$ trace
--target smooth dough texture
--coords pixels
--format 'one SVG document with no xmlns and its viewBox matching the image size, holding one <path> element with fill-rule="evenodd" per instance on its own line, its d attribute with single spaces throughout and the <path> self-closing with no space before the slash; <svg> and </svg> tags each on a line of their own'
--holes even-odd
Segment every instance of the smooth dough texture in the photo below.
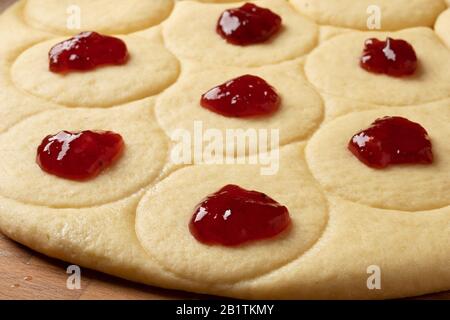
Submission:
<svg viewBox="0 0 450 320">
<path fill-rule="evenodd" d="M 370 110 L 374 110 L 382 108 L 394 108 L 405 107 L 407 108 L 409 106 L 388 106 L 354 100 L 350 99 L 327 94 L 321 94 L 324 101 L 325 112 L 324 123 L 332 120 L 340 116 L 353 112 L 365 111 Z M 423 108 L 427 108 L 435 106 L 444 105 L 450 105 L 450 98 L 447 99 L 415 105 L 415 106 Z"/>
<path fill-rule="evenodd" d="M 379 6 L 381 17 L 381 30 L 395 30 L 419 26 L 433 26 L 436 18 L 446 7 L 443 0 L 379 0 L 375 1 L 371 0 L 289 0 L 297 10 L 321 24 L 364 30 L 368 30 L 368 20 L 374 13 L 372 6 Z"/>
<path fill-rule="evenodd" d="M 450 9 L 448 9 L 442 13 L 438 18 L 435 25 L 435 30 L 438 35 L 447 46 L 450 50 Z"/>
<path fill-rule="evenodd" d="M 179 170 L 158 184 L 145 195 L 137 210 L 136 227 L 137 235 L 146 251 L 161 263 L 164 267 L 185 278 L 210 283 L 227 283 L 255 277 L 289 262 L 300 255 L 312 246 L 321 235 L 326 225 L 328 208 L 325 199 L 310 174 L 303 159 L 303 148 L 296 143 L 283 149 L 280 154 L 280 170 L 276 175 L 266 176 L 260 175 L 259 166 L 252 165 L 230 166 L 224 165 L 220 166 L 202 165 Z M 206 196 L 228 184 L 236 184 L 247 189 L 263 192 L 288 208 L 292 221 L 292 228 L 287 232 L 274 239 L 249 244 L 232 249 L 221 246 L 209 246 L 201 244 L 190 234 L 188 225 L 194 209 Z M 170 190 L 183 190 L 183 193 L 174 193 Z"/>
<path fill-rule="evenodd" d="M 196 0 L 194 1 L 209 3 L 226 3 L 235 2 L 239 2 L 242 0 Z M 177 0 L 180 1 L 186 1 L 184 0 Z"/>
<path fill-rule="evenodd" d="M 94 31 L 111 34 L 124 34 L 150 27 L 159 23 L 169 15 L 172 9 L 174 1 L 169 0 L 71 0 L 22 0 L 27 2 L 24 11 L 24 19 L 33 27 L 55 33 L 62 34 L 78 34 L 81 30 Z M 73 29 L 73 20 L 79 12 L 80 16 L 80 29 Z"/>
<path fill-rule="evenodd" d="M 248 279 L 225 285 L 219 282 L 193 281 L 170 272 L 142 247 L 135 233 L 135 211 L 142 196 L 140 192 L 125 199 L 93 208 L 77 209 L 55 209 L 26 205 L 0 196 L 0 230 L 9 237 L 47 255 L 128 279 L 157 286 L 249 299 L 333 299 L 369 298 L 373 299 L 401 297 L 448 289 L 450 278 L 448 271 L 448 248 L 450 241 L 448 230 L 450 226 L 450 207 L 425 212 L 405 213 L 397 211 L 376 209 L 353 203 L 334 197 L 328 197 L 329 217 L 326 228 L 313 246 L 291 262 L 256 278 Z M 380 266 L 382 273 L 382 290 L 367 290 L 368 266 Z M 301 151 L 291 146 L 292 156 L 301 155 Z M 232 264 L 228 260 L 223 267 L 232 268 Z M 292 167 L 304 167 L 295 165 L 291 158 Z"/>
<path fill-rule="evenodd" d="M 311 249 L 295 261 L 260 278 L 235 284 L 230 290 L 239 297 L 257 299 L 263 297 L 269 299 L 376 299 L 409 296 L 431 291 L 447 291 L 450 275 L 448 269 L 450 237 L 450 206 L 439 210 L 408 213 L 398 211 L 377 209 L 350 202 L 334 197 L 328 197 L 330 209 L 328 225 L 323 235 Z M 378 267 L 381 272 L 381 290 L 368 290 L 367 283 L 368 278 Z"/>
<path fill-rule="evenodd" d="M 346 33 L 323 43 L 308 56 L 305 66 L 305 72 L 308 79 L 323 93 L 383 105 L 411 105 L 440 100 L 450 97 L 450 51 L 442 43 L 432 30 L 427 28 L 415 28 L 393 33 L 372 32 L 368 33 L 358 32 Z M 414 76 L 406 78 L 398 78 L 370 73 L 360 67 L 359 62 L 364 46 L 364 41 L 369 38 L 378 38 L 384 40 L 387 36 L 403 39 L 411 43 L 417 53 L 419 66 Z"/>
<path fill-rule="evenodd" d="M 134 227 L 136 206 L 141 198 L 142 191 L 119 201 L 89 208 L 75 209 L 71 208 L 61 209 L 29 205 L 5 198 L 0 197 L 0 230 L 7 236 L 49 256 L 71 262 L 80 266 L 94 269 L 137 282 L 149 283 L 163 287 L 167 287 L 179 285 L 196 291 L 199 287 L 190 281 L 179 278 L 161 268 L 152 257 L 147 255 L 137 239 Z"/>
<path fill-rule="evenodd" d="M 201 121 L 203 130 L 212 129 L 220 130 L 224 137 L 227 129 L 257 130 L 261 129 L 272 130 L 279 130 L 280 140 L 281 145 L 309 136 L 322 120 L 323 106 L 321 98 L 305 80 L 301 73 L 302 66 L 298 60 L 277 65 L 252 69 L 248 68 L 231 68 L 219 67 L 206 70 L 192 69 L 185 70 L 177 83 L 162 94 L 157 100 L 156 113 L 158 121 L 168 136 L 173 137 L 177 130 L 184 129 L 194 135 L 194 121 Z M 225 117 L 204 108 L 200 105 L 201 95 L 205 93 L 212 88 L 234 78 L 246 74 L 260 76 L 276 89 L 281 98 L 281 107 L 274 115 L 262 118 L 244 119 Z"/>
<path fill-rule="evenodd" d="M 209 3 L 226 3 L 235 2 L 239 2 L 242 0 L 196 0 L 194 1 Z M 184 0 L 177 0 L 180 1 L 186 1 Z"/>
<path fill-rule="evenodd" d="M 440 105 L 426 108 L 415 107 L 389 108 L 365 112 L 353 113 L 330 122 L 319 129 L 309 142 L 306 151 L 307 162 L 313 174 L 327 192 L 340 196 L 345 199 L 378 208 L 408 211 L 430 210 L 450 206 L 450 146 L 447 141 L 450 136 L 450 108 L 446 102 Z M 434 161 L 432 165 L 401 165 L 391 166 L 382 170 L 373 169 L 360 162 L 347 148 L 348 143 L 353 135 L 366 128 L 377 119 L 385 116 L 403 116 L 410 120 L 421 124 L 428 132 L 433 146 Z"/>
<path fill-rule="evenodd" d="M 320 26 L 319 30 L 319 42 L 320 44 L 338 35 L 348 32 L 355 31 L 347 28 L 343 28 L 331 26 Z"/>
<path fill-rule="evenodd" d="M 263 0 L 256 2 L 259 6 L 268 8 L 281 15 L 283 19 L 283 29 L 271 40 L 266 43 L 248 46 L 238 46 L 229 44 L 217 34 L 216 29 L 217 22 L 222 12 L 227 9 L 238 7 L 242 3 L 220 4 L 204 4 L 192 1 L 183 1 L 176 4 L 174 11 L 164 25 L 163 31 L 167 47 L 180 58 L 193 60 L 207 64 L 222 65 L 247 66 L 252 67 L 276 63 L 302 56 L 313 48 L 317 41 L 318 33 L 318 27 L 307 19 L 299 15 L 283 0 Z"/>
<path fill-rule="evenodd" d="M 0 162 L 1 173 L 0 178 L 0 195 L 26 203 L 59 208 L 64 207 L 87 207 L 114 201 L 125 197 L 148 185 L 158 177 L 166 161 L 168 148 L 166 139 L 162 131 L 158 127 L 152 113 L 153 100 L 148 100 L 113 109 L 80 109 L 66 110 L 62 109 L 45 112 L 29 118 L 18 124 L 0 136 L 0 148 L 2 155 Z M 50 175 L 41 170 L 35 161 L 37 148 L 45 137 L 50 134 L 55 134 L 62 130 L 74 131 L 89 130 L 111 130 L 122 135 L 126 145 L 125 153 L 115 165 L 107 169 L 95 179 L 84 182 L 75 182 Z"/>
<path fill-rule="evenodd" d="M 25 117 L 40 111 L 57 107 L 57 106 L 46 101 L 42 101 L 30 95 L 24 95 L 23 91 L 18 89 L 11 81 L 10 70 L 12 64 L 16 58 L 22 51 L 38 42 L 48 39 L 50 35 L 32 29 L 22 22 L 20 18 L 24 2 L 18 2 L 0 16 L 0 37 L 2 41 L 0 48 L 0 125 L 0 132 L 5 130 Z"/>
<path fill-rule="evenodd" d="M 335 7 L 339 14 L 325 17 L 350 24 L 342 26 L 335 22 L 319 27 L 310 18 L 321 20 L 304 11 L 308 18 L 284 0 L 256 0 L 257 5 L 270 8 L 283 16 L 284 30 L 267 44 L 244 47 L 229 45 L 215 33 L 215 25 L 222 10 L 240 6 L 243 2 L 228 0 L 177 1 L 167 0 L 74 0 L 82 9 L 82 28 L 110 34 L 123 34 L 133 56 L 128 65 L 60 76 L 48 73 L 47 51 L 63 36 L 77 32 L 66 29 L 68 0 L 22 0 L 0 15 L 0 233 L 46 255 L 123 278 L 159 287 L 245 299 L 375 299 L 407 297 L 450 289 L 450 197 L 450 148 L 448 143 L 450 114 L 449 51 L 441 41 L 448 42 L 448 12 L 442 13 L 436 24 L 436 34 L 429 28 L 408 29 L 391 35 L 411 41 L 420 57 L 419 74 L 411 79 L 398 80 L 366 73 L 359 69 L 358 61 L 365 39 L 372 36 L 385 37 L 387 33 L 355 33 L 358 15 L 341 1 Z M 236 183 L 246 188 L 264 192 L 289 208 L 294 225 L 289 231 L 271 240 L 254 242 L 237 248 L 203 245 L 194 240 L 187 227 L 196 203 L 228 183 Z M 168 138 L 175 129 L 187 129 L 192 133 L 193 120 L 201 120 L 205 129 L 280 129 L 280 163 L 277 175 L 261 176 L 263 165 L 174 165 L 168 155 L 172 147 Z M 44 137 L 62 130 L 85 130 L 115 130 L 125 138 L 126 148 L 121 160 L 91 181 L 73 182 L 44 173 L 35 162 L 36 150 Z M 395 166 L 382 171 L 372 170 L 357 160 L 345 148 L 353 134 L 384 115 L 402 115 L 422 124 L 430 133 L 436 162 L 430 166 Z M 282 106 L 278 113 L 267 119 L 246 120 L 226 118 L 205 110 L 199 106 L 200 95 L 214 86 L 241 74 L 254 74 L 265 78 L 281 94 Z M 432 26 L 443 1 L 427 1 L 427 9 L 419 10 L 426 0 L 400 1 L 386 3 L 384 14 L 396 9 L 396 16 L 384 15 L 384 23 Z M 368 290 L 367 281 L 373 266 L 381 269 L 381 290 Z M 310 3 L 312 8 L 333 2 L 321 0 Z M 354 9 L 366 2 L 352 3 Z"/>
<path fill-rule="evenodd" d="M 54 39 L 35 45 L 20 55 L 12 66 L 12 79 L 16 86 L 32 94 L 50 101 L 70 107 L 108 107 L 144 98 L 158 93 L 170 85 L 177 79 L 179 72 L 179 67 L 177 59 L 159 43 L 155 43 L 139 37 L 126 36 L 122 38 L 126 43 L 131 57 L 125 65 L 100 67 L 90 72 L 73 72 L 63 75 L 55 73 L 49 71 L 48 63 L 48 52 L 56 44 L 64 40 L 63 38 Z"/>
</svg>

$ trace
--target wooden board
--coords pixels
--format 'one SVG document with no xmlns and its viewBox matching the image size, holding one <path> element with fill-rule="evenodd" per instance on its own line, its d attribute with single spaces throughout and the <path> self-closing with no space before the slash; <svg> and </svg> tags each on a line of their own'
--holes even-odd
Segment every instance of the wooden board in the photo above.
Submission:
<svg viewBox="0 0 450 320">
<path fill-rule="evenodd" d="M 70 299 L 75 300 L 80 299 L 84 300 L 93 299 L 202 299 L 211 297 L 161 289 L 137 284 L 105 275 L 94 271 L 82 269 L 81 290 L 69 290 L 66 286 L 67 277 L 66 270 L 68 264 L 63 262 L 48 258 L 32 251 L 8 239 L 0 233 L 0 299 Z M 450 292 L 425 296 L 418 299 L 450 299 Z M 0 12 L 10 4 L 16 0 L 0 0 Z"/>
<path fill-rule="evenodd" d="M 0 12 L 1 12 L 6 9 L 9 5 L 16 1 L 17 0 L 0 0 Z"/>
<path fill-rule="evenodd" d="M 137 284 L 106 275 L 87 269 L 81 269 L 81 290 L 69 290 L 66 286 L 68 275 L 65 270 L 69 264 L 49 258 L 34 252 L 8 239 L 0 233 L 0 299 L 69 299 L 73 300 L 110 299 L 116 299 L 120 300 L 129 299 L 203 299 L 212 297 L 167 290 Z M 450 292 L 425 296 L 418 299 L 450 299 Z"/>
<path fill-rule="evenodd" d="M 86 269 L 81 270 L 81 288 L 77 290 L 68 290 L 66 284 L 68 277 L 66 271 L 69 264 L 43 256 L 28 249 L 8 239 L 0 233 L 0 299 L 68 299 L 72 300 L 109 299 L 145 299 L 149 300 L 162 299 L 195 299 L 206 298 L 204 296 L 180 292 L 160 289 L 133 283 Z"/>
</svg>

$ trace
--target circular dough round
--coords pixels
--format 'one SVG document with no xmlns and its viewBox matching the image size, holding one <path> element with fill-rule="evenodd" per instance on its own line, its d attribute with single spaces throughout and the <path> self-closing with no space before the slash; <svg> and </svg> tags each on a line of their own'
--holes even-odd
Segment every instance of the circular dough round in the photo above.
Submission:
<svg viewBox="0 0 450 320">
<path fill-rule="evenodd" d="M 306 76 L 321 92 L 351 99 L 383 105 L 411 105 L 440 100 L 450 97 L 450 52 L 442 43 L 431 29 L 425 28 L 416 28 L 394 33 L 369 32 L 371 33 L 355 32 L 347 33 L 335 37 L 321 45 L 308 56 L 305 66 Z M 398 78 L 370 73 L 360 67 L 359 62 L 363 49 L 365 40 L 373 37 L 384 40 L 387 36 L 408 41 L 414 48 L 418 57 L 419 67 L 414 76 L 402 78 Z"/>
<path fill-rule="evenodd" d="M 183 1 L 177 3 L 173 13 L 165 23 L 163 31 L 167 47 L 180 58 L 189 59 L 208 64 L 223 65 L 246 66 L 252 67 L 276 63 L 296 58 L 310 51 L 317 42 L 318 34 L 318 27 L 313 23 L 297 14 L 285 0 L 262 0 L 256 2 L 259 6 L 271 9 L 282 17 L 284 28 L 271 40 L 265 43 L 249 46 L 238 46 L 229 44 L 216 33 L 216 24 L 222 12 L 229 8 L 239 7 L 241 3 L 219 4 L 207 4 L 191 1 Z"/>
<path fill-rule="evenodd" d="M 58 107 L 58 105 L 44 101 L 31 95 L 25 94 L 12 83 L 11 78 L 11 64 L 20 53 L 26 48 L 50 38 L 51 36 L 40 31 L 32 29 L 22 21 L 22 11 L 25 4 L 23 1 L 19 1 L 9 7 L 5 12 L 0 15 L 0 38 L 4 44 L 0 46 L 0 89 L 0 132 L 2 132 L 16 123 L 29 116 L 38 112 Z"/>
<path fill-rule="evenodd" d="M 0 177 L 0 195 L 26 203 L 51 207 L 70 207 L 75 208 L 92 206 L 110 202 L 126 197 L 151 183 L 158 176 L 166 161 L 168 147 L 166 138 L 163 133 L 158 127 L 152 115 L 152 101 L 142 101 L 132 104 L 112 109 L 64 109 L 48 111 L 29 118 L 16 125 L 0 136 L 0 148 L 2 152 L 0 163 L 2 170 Z M 57 133 L 62 130 L 76 131 L 89 130 L 111 130 L 122 135 L 125 142 L 125 151 L 123 155 L 115 165 L 107 169 L 94 179 L 84 182 L 78 182 L 59 178 L 42 171 L 36 163 L 36 149 L 47 135 Z"/>
<path fill-rule="evenodd" d="M 226 283 L 253 278 L 278 268 L 304 253 L 319 239 L 327 223 L 327 203 L 316 183 L 311 176 L 303 159 L 303 144 L 293 144 L 282 149 L 280 153 L 280 169 L 276 175 L 268 176 L 260 175 L 259 166 L 251 165 L 224 166 L 210 165 L 193 166 L 176 172 L 156 185 L 146 194 L 137 209 L 136 230 L 138 237 L 145 250 L 167 269 L 184 278 L 211 283 Z M 273 239 L 255 242 L 237 247 L 210 246 L 200 243 L 190 234 L 188 224 L 196 206 L 204 197 L 231 183 L 236 184 L 247 189 L 263 192 L 288 208 L 293 224 L 289 231 Z"/>
<path fill-rule="evenodd" d="M 304 144 L 293 144 L 283 148 L 279 175 L 262 177 L 258 166 L 196 166 L 173 173 L 174 166 L 167 162 L 168 140 L 157 125 L 153 113 L 154 97 L 108 109 L 90 109 L 83 103 L 84 109 L 61 109 L 61 105 L 25 91 L 11 81 L 11 66 L 26 49 L 65 32 L 66 1 L 50 0 L 18 1 L 0 17 L 0 87 L 0 151 L 0 233 L 46 255 L 133 281 L 166 288 L 245 299 L 364 299 L 396 298 L 449 290 L 450 286 L 449 253 L 450 206 L 438 207 L 439 203 L 448 204 L 449 175 L 448 158 L 449 114 L 450 98 L 418 105 L 394 108 L 391 101 L 386 109 L 370 101 L 357 101 L 350 91 L 325 96 L 326 122 L 347 113 L 373 109 L 371 116 L 350 115 L 323 125 L 316 136 L 327 136 L 327 141 L 337 141 L 345 136 L 345 147 L 350 135 L 367 126 L 377 117 L 394 113 L 419 121 L 431 132 L 439 170 L 424 167 L 400 172 L 398 167 L 389 168 L 384 173 L 399 172 L 396 179 L 373 177 L 367 174 L 368 168 L 353 157 L 342 160 L 341 149 L 322 156 L 322 149 L 317 151 L 317 159 L 328 163 L 324 172 L 318 165 L 310 169 L 303 153 Z M 294 229 L 279 238 L 249 244 L 240 249 L 204 246 L 195 241 L 186 228 L 194 206 L 205 196 L 230 182 L 240 183 L 244 188 L 264 191 L 281 203 L 288 205 L 294 218 Z M 303 79 L 300 65 L 292 61 L 259 69 L 243 69 L 249 61 L 259 66 L 258 51 L 247 47 L 221 60 L 221 46 L 205 59 L 201 54 L 208 53 L 208 44 L 198 40 L 202 53 L 195 56 L 197 62 L 182 58 L 184 75 L 180 87 L 188 97 L 197 85 L 189 80 L 207 84 L 200 76 L 214 77 L 213 70 L 225 74 L 207 86 L 216 85 L 243 72 L 257 72 L 273 81 L 287 101 L 296 101 L 298 108 L 289 108 L 294 117 L 279 119 L 279 129 L 290 127 L 281 137 L 284 142 L 308 137 L 322 120 L 322 101 Z M 94 180 L 82 183 L 63 180 L 42 172 L 35 163 L 36 148 L 44 136 L 62 129 L 78 130 L 95 128 L 119 131 L 125 137 L 128 147 L 124 157 Z M 112 16 L 95 14 L 94 24 L 103 23 L 113 29 L 147 28 L 134 25 L 139 16 L 153 14 L 159 21 L 169 14 L 143 10 L 136 15 L 120 11 L 136 1 L 131 10 L 157 4 L 172 6 L 172 0 L 146 0 L 118 1 L 95 0 L 85 1 L 83 7 L 94 6 L 102 2 Z M 133 87 L 121 87 L 138 73 L 113 72 L 102 96 L 87 96 L 105 107 L 115 105 L 116 95 L 124 98 Z M 164 97 L 165 101 L 179 101 L 181 106 L 170 105 L 173 115 L 163 116 L 173 128 L 178 120 L 183 127 L 185 118 L 195 119 L 184 104 L 195 100 L 197 106 L 200 92 L 187 99 L 174 91 Z M 154 44 L 151 55 L 158 55 L 162 50 L 162 25 L 139 31 L 143 42 Z M 382 290 L 367 290 L 367 266 L 380 265 L 383 279 Z M 404 93 L 402 85 L 389 99 L 386 95 L 382 100 L 404 101 L 404 96 L 423 97 L 426 91 L 436 94 L 430 85 Z M 56 8 L 61 14 L 47 25 L 24 16 L 24 7 L 33 1 L 42 18 L 52 17 Z M 242 4 L 230 0 L 201 0 L 201 9 L 220 6 L 236 7 Z M 329 26 L 321 27 L 323 41 L 352 30 Z M 447 35 L 446 14 L 442 14 L 436 25 L 436 31 L 443 40 Z M 346 179 L 361 183 L 363 189 L 345 190 L 344 184 L 332 184 Z M 272 64 L 271 53 L 278 60 L 281 50 L 265 48 L 262 53 L 265 60 Z M 429 204 L 439 209 L 410 212 L 423 205 L 424 197 L 430 197 Z M 209 127 L 227 128 L 229 124 L 206 118 Z M 427 36 L 434 44 L 436 37 L 428 30 L 419 41 L 428 47 Z M 236 68 L 206 64 L 216 58 L 220 64 L 236 61 Z M 429 11 L 410 13 L 398 11 L 396 17 L 428 15 Z M 439 60 L 433 71 L 440 75 L 449 64 Z M 432 80 L 438 89 L 448 80 L 448 75 Z M 265 0 L 276 9 L 287 6 L 276 0 Z M 80 78 L 78 86 L 90 90 L 91 83 Z M 434 46 L 429 46 L 429 55 L 434 59 L 439 57 Z M 299 46 L 295 37 L 283 50 Z M 419 186 L 417 191 L 402 185 L 398 181 Z M 387 194 L 383 196 L 379 186 L 386 182 Z M 327 174 L 335 177 L 324 189 Z M 381 208 L 369 207 L 364 199 L 372 201 Z M 236 127 L 250 128 L 248 124 L 236 122 Z M 418 174 L 417 169 L 428 170 L 433 174 Z M 137 237 L 136 228 L 142 228 L 141 241 Z M 155 23 L 152 19 L 144 19 L 145 26 Z M 407 9 L 422 0 L 406 3 Z M 118 17 L 124 22 L 108 25 Z M 36 76 L 34 70 L 25 73 L 27 77 Z M 381 89 L 368 97 L 383 95 Z M 390 207 L 402 207 L 397 210 L 387 210 L 385 203 Z M 308 148 L 320 143 L 314 138 Z M 202 70 L 191 70 L 191 62 Z M 199 24 L 188 17 L 187 24 Z M 159 58 L 150 62 L 156 66 L 160 63 Z M 75 97 L 74 106 L 84 98 Z M 119 88 L 113 92 L 106 90 L 112 86 Z M 137 222 L 136 208 L 141 203 Z M 305 114 L 297 113 L 306 105 Z M 264 128 L 263 122 L 258 122 L 257 128 Z M 174 209 L 179 202 L 181 210 Z"/>
<path fill-rule="evenodd" d="M 393 209 L 405 211 L 429 210 L 444 207 L 450 205 L 450 145 L 447 140 L 450 135 L 450 107 L 444 103 L 426 108 L 418 107 L 386 108 L 373 111 L 354 113 L 338 118 L 324 125 L 310 140 L 306 149 L 306 159 L 313 174 L 326 191 L 352 201 L 383 209 Z M 366 128 L 377 119 L 385 116 L 402 116 L 423 126 L 428 132 L 432 142 L 434 158 L 433 165 L 396 165 L 380 170 L 370 168 L 358 160 L 347 148 L 348 143 L 353 135 Z"/>
<path fill-rule="evenodd" d="M 380 8 L 381 30 L 395 30 L 419 26 L 433 26 L 435 19 L 446 7 L 443 0 L 382 0 L 375 1 L 371 0 L 290 0 L 293 5 L 300 12 L 316 21 L 320 24 L 351 28 L 363 30 L 368 30 L 368 19 L 374 15 L 373 5 Z"/>
<path fill-rule="evenodd" d="M 130 59 L 125 65 L 100 67 L 94 70 L 85 72 L 72 72 L 64 75 L 55 73 L 49 71 L 48 53 L 52 46 L 65 39 L 55 39 L 35 45 L 21 54 L 12 66 L 12 79 L 16 86 L 40 98 L 70 107 L 92 107 L 97 108 L 108 107 L 144 98 L 158 93 L 173 83 L 179 75 L 179 64 L 175 57 L 161 45 L 150 43 L 146 39 L 130 36 L 121 37 L 126 42 L 130 55 Z"/>
<path fill-rule="evenodd" d="M 450 50 L 450 9 L 448 9 L 442 13 L 437 20 L 435 26 L 435 30 L 438 35 L 444 42 Z"/>
<path fill-rule="evenodd" d="M 159 23 L 169 15 L 173 6 L 173 0 L 97 0 L 27 0 L 24 12 L 25 20 L 32 26 L 36 28 L 62 34 L 72 34 L 80 32 L 82 30 L 113 34 L 123 34 L 132 32 L 150 27 Z M 71 23 L 72 17 L 75 23 L 78 13 L 80 16 L 80 27 L 75 30 L 67 28 L 73 27 Z"/>
<path fill-rule="evenodd" d="M 373 208 L 336 197 L 328 196 L 329 210 L 329 221 L 326 229 L 318 242 L 304 255 L 276 271 L 234 287 L 234 294 L 242 298 L 291 299 L 388 299 L 411 296 L 416 296 L 432 292 L 447 291 L 450 275 L 448 270 L 450 234 L 450 206 L 431 211 L 405 212 Z M 381 290 L 368 290 L 366 281 L 377 265 L 381 270 Z M 247 292 L 242 289 L 248 286 L 251 289 Z"/>
<path fill-rule="evenodd" d="M 210 68 L 205 71 L 191 70 L 184 72 L 177 83 L 157 98 L 156 112 L 157 120 L 168 136 L 172 136 L 179 129 L 187 130 L 193 137 L 194 131 L 194 121 L 201 121 L 204 130 L 211 129 L 219 130 L 225 135 L 227 129 L 257 130 L 261 129 L 270 130 L 279 130 L 281 145 L 303 138 L 311 134 L 319 125 L 323 116 L 323 104 L 321 98 L 302 76 L 301 66 L 299 62 L 294 61 L 276 65 L 252 69 L 230 68 Z M 263 78 L 276 89 L 281 98 L 281 107 L 276 113 L 268 117 L 248 119 L 231 118 L 220 115 L 201 107 L 200 102 L 201 95 L 214 87 L 234 78 L 245 74 L 252 74 Z"/>
</svg>

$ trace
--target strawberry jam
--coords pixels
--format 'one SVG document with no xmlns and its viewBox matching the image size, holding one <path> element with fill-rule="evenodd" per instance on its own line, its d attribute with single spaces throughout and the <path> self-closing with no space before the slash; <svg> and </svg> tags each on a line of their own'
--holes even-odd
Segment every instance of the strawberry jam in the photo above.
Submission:
<svg viewBox="0 0 450 320">
<path fill-rule="evenodd" d="M 264 80 L 256 76 L 250 75 L 246 75 L 230 80 L 225 83 L 211 89 L 201 96 L 201 106 L 209 110 L 227 117 L 235 117 L 239 118 L 265 116 L 275 113 L 280 107 L 281 100 L 275 89 Z"/>
<path fill-rule="evenodd" d="M 221 36 L 229 43 L 243 46 L 265 42 L 275 35 L 281 28 L 282 22 L 282 18 L 270 10 L 265 8 L 258 7 L 257 5 L 250 3 L 246 3 L 239 8 L 230 9 L 223 12 L 219 19 L 217 26 L 217 33 Z"/>
<path fill-rule="evenodd" d="M 284 231 L 290 226 L 291 222 L 288 209 L 269 197 L 263 193 L 254 191 L 248 191 L 235 185 L 227 185 L 215 193 L 210 195 L 198 205 L 190 222 L 190 230 L 193 236 L 199 241 L 205 244 L 213 245 L 236 246 L 251 241 L 260 240 L 274 237 Z"/>
<path fill-rule="evenodd" d="M 42 142 L 37 151 L 37 162 L 43 171 L 57 176 L 62 178 L 81 181 L 93 178 L 99 175 L 101 171 L 114 163 L 122 154 L 124 147 L 124 141 L 120 135 L 112 132 L 86 131 L 75 133 L 66 131 L 62 131 L 57 134 L 47 136 Z"/>
<path fill-rule="evenodd" d="M 403 40 L 396 40 L 388 37 L 385 42 L 374 38 L 366 40 L 363 54 L 360 60 L 360 64 L 362 68 L 370 72 L 378 74 L 384 74 L 395 77 L 400 77 L 413 75 L 417 68 L 417 57 L 413 47 L 407 42 Z"/>
<path fill-rule="evenodd" d="M 84 32 L 72 38 L 55 45 L 49 52 L 49 67 L 51 72 L 58 73 L 67 73 L 73 71 L 85 71 L 92 70 L 100 66 L 109 65 L 121 65 L 126 63 L 128 59 L 128 52 L 126 44 L 120 39 L 114 37 L 101 35 L 95 32 Z"/>
<path fill-rule="evenodd" d="M 413 122 L 401 117 L 385 117 L 375 121 L 369 128 L 360 132 L 353 136 L 348 145 L 349 150 L 363 163 L 372 168 L 381 169 L 393 164 L 431 164 L 433 160 L 432 145 L 427 132 L 420 124 Z"/>
</svg>

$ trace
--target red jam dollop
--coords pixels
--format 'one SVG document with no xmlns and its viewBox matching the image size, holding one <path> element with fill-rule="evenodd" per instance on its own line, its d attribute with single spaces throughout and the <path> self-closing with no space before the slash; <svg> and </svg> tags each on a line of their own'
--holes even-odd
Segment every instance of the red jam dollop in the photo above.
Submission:
<svg viewBox="0 0 450 320">
<path fill-rule="evenodd" d="M 281 17 L 268 9 L 259 7 L 257 5 L 250 3 L 245 3 L 244 5 L 238 8 L 229 9 L 223 12 L 219 19 L 217 26 L 217 33 L 221 36 L 229 43 L 243 46 L 265 42 L 273 36 L 281 29 L 282 21 Z"/>
<path fill-rule="evenodd" d="M 211 89 L 201 96 L 201 106 L 209 110 L 227 117 L 235 117 L 239 118 L 265 116 L 275 113 L 279 108 L 281 103 L 281 99 L 273 87 L 268 84 L 264 79 L 251 75 L 245 75 L 240 77 L 230 80 L 225 83 Z"/>
<path fill-rule="evenodd" d="M 126 63 L 128 59 L 128 52 L 126 44 L 120 39 L 114 37 L 102 35 L 95 32 L 82 32 L 74 37 L 63 42 L 59 43 L 52 48 L 49 53 L 49 67 L 51 72 L 58 73 L 65 73 L 73 71 L 85 71 L 92 70 L 100 66 L 107 65 L 121 65 Z"/>
<path fill-rule="evenodd" d="M 86 131 L 75 133 L 66 131 L 62 131 L 55 135 L 49 135 L 43 140 L 37 151 L 37 162 L 43 171 L 62 178 L 81 181 L 91 179 L 99 175 L 101 171 L 110 166 L 121 156 L 124 148 L 124 141 L 120 135 L 109 131 L 104 132 L 100 131 Z"/>
<path fill-rule="evenodd" d="M 381 169 L 394 164 L 431 164 L 433 160 L 432 145 L 427 132 L 421 125 L 401 117 L 385 117 L 375 121 L 369 128 L 354 135 L 350 141 L 348 147 L 351 152 L 363 163 L 372 168 Z"/>
<path fill-rule="evenodd" d="M 215 193 L 210 195 L 198 205 L 190 222 L 190 230 L 192 235 L 200 242 L 211 245 L 237 246 L 250 241 L 260 240 L 274 237 L 284 231 L 290 226 L 291 222 L 288 209 L 269 197 L 263 193 L 254 191 L 248 191 L 235 185 L 227 185 Z"/>
<path fill-rule="evenodd" d="M 388 37 L 385 42 L 374 38 L 366 40 L 364 50 L 360 62 L 361 67 L 369 72 L 380 74 L 384 74 L 395 77 L 399 77 L 410 76 L 414 74 L 417 68 L 417 57 L 413 47 L 407 41 L 393 39 Z"/>
</svg>

